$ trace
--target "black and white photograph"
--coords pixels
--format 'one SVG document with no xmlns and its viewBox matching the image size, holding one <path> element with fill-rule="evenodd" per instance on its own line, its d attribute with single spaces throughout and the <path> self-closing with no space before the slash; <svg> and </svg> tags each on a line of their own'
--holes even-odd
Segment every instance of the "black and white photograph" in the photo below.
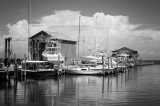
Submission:
<svg viewBox="0 0 160 106">
<path fill-rule="evenodd" d="M 160 106 L 160 0 L 1 0 L 0 3 L 0 106 Z"/>
</svg>

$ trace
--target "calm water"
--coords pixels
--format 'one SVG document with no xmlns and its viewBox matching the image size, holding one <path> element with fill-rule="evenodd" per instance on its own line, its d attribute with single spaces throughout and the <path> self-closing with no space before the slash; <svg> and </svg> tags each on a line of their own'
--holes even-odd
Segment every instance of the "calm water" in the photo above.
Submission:
<svg viewBox="0 0 160 106">
<path fill-rule="evenodd" d="M 0 106 L 160 106 L 160 65 L 155 65 L 153 66 L 147 66 L 135 69 L 125 73 L 120 73 L 117 75 L 112 75 L 103 77 L 101 76 L 70 76 L 68 75 L 57 78 L 41 79 L 29 79 L 18 81 L 17 83 L 12 80 L 8 83 L 4 82 L 0 82 Z"/>
</svg>

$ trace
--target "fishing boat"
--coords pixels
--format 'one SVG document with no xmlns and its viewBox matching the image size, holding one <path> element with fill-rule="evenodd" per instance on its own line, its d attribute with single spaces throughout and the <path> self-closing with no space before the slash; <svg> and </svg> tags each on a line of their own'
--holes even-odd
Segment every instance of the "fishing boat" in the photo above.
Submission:
<svg viewBox="0 0 160 106">
<path fill-rule="evenodd" d="M 22 61 L 22 70 L 21 68 L 22 73 L 27 75 L 28 76 L 35 76 L 39 77 L 44 76 L 51 76 L 56 75 L 59 70 L 60 72 L 62 71 L 57 69 L 59 69 L 58 65 L 56 65 L 50 62 L 46 61 L 30 61 L 32 60 L 28 61 L 28 60 L 25 61 L 26 60 Z"/>
<path fill-rule="evenodd" d="M 58 74 L 61 74 L 62 72 L 62 68 L 61 66 L 65 59 L 64 56 L 62 56 L 60 49 L 61 49 L 60 40 L 59 40 L 55 38 L 52 37 L 48 38 L 46 42 L 45 49 L 42 53 L 43 60 L 23 60 L 22 63 L 22 69 L 21 69 L 23 73 L 25 73 L 26 75 L 33 76 L 31 75 L 36 76 L 50 76 Z"/>
<path fill-rule="evenodd" d="M 42 53 L 43 59 L 44 61 L 57 62 L 63 62 L 65 60 L 64 56 L 62 56 L 60 49 L 61 45 L 60 42 L 61 41 L 55 38 L 49 38 L 46 44 L 46 46 L 44 52 Z"/>
</svg>

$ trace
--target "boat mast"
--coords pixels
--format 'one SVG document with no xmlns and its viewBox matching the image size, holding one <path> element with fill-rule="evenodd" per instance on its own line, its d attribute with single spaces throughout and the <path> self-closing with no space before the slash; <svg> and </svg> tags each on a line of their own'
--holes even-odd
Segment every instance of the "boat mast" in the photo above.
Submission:
<svg viewBox="0 0 160 106">
<path fill-rule="evenodd" d="M 96 16 L 96 24 L 95 28 L 96 32 L 95 43 L 95 52 L 97 52 L 97 17 L 99 16 Z"/>
<path fill-rule="evenodd" d="M 107 26 L 107 37 L 106 50 L 106 54 L 108 51 L 108 42 L 109 44 L 108 40 L 109 42 L 108 37 L 108 23 Z"/>
<path fill-rule="evenodd" d="M 85 37 L 84 35 L 83 44 L 83 55 L 84 57 L 84 53 L 85 41 Z"/>
<path fill-rule="evenodd" d="M 28 60 L 29 58 L 29 52 L 30 54 L 29 50 L 30 52 L 30 48 L 29 45 L 30 47 L 29 43 L 30 31 L 30 16 L 31 4 L 31 0 L 28 0 Z"/>
<path fill-rule="evenodd" d="M 79 58 L 79 52 L 80 40 L 80 20 L 81 16 L 79 16 L 79 27 L 78 40 L 78 60 Z"/>
</svg>

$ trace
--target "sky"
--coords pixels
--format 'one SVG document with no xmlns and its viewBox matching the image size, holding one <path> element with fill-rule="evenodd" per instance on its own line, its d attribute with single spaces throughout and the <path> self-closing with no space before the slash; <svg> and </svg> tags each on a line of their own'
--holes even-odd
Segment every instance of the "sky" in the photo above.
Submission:
<svg viewBox="0 0 160 106">
<path fill-rule="evenodd" d="M 4 57 L 4 38 L 10 36 L 14 38 L 28 38 L 28 16 L 30 20 L 30 32 L 29 37 L 43 30 L 49 33 L 57 32 L 65 37 L 65 38 L 77 41 L 78 37 L 79 16 L 81 28 L 80 33 L 80 54 L 83 55 L 83 49 L 85 51 L 84 55 L 87 55 L 94 51 L 96 48 L 104 50 L 106 49 L 111 55 L 111 51 L 118 49 L 122 47 L 127 47 L 138 51 L 142 59 L 160 59 L 160 45 L 159 47 L 160 39 L 160 12 L 159 14 L 160 6 L 160 0 L 30 0 L 30 16 L 28 13 L 28 0 L 0 0 L 0 14 L 1 12 L 0 21 L 0 57 Z M 13 41 L 12 44 L 12 52 L 17 54 L 22 57 L 27 51 L 27 41 Z"/>
</svg>

